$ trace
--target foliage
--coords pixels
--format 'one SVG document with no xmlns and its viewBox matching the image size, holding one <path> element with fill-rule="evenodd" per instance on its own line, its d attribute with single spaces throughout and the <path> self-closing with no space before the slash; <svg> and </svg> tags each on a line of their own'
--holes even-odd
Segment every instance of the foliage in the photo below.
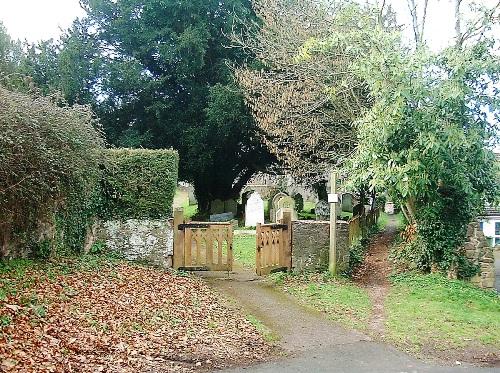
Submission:
<svg viewBox="0 0 500 373">
<path fill-rule="evenodd" d="M 104 213 L 106 217 L 119 218 L 163 218 L 172 216 L 172 206 L 177 184 L 177 178 L 179 158 L 177 152 L 172 150 L 119 149 L 106 150 L 106 162 L 103 185 L 105 200 Z"/>
<path fill-rule="evenodd" d="M 227 61 L 241 61 L 248 57 L 242 51 L 226 47 L 228 43 L 226 36 L 233 28 L 235 18 L 249 19 L 253 15 L 249 0 L 161 0 L 147 0 L 139 3 L 135 0 L 112 1 L 108 0 L 82 0 L 81 4 L 87 15 L 74 23 L 64 36 L 61 43 L 46 42 L 30 47 L 22 67 L 23 73 L 33 77 L 34 83 L 45 91 L 60 90 L 70 103 L 90 103 L 103 125 L 108 141 L 117 147 L 138 148 L 175 148 L 180 154 L 180 179 L 191 182 L 195 187 L 200 211 L 207 211 L 210 201 L 218 198 L 224 200 L 237 196 L 241 188 L 257 170 L 263 170 L 273 159 L 260 143 L 253 120 L 244 103 L 242 95 L 234 85 Z"/>
<path fill-rule="evenodd" d="M 467 225 L 483 208 L 485 201 L 491 201 L 498 196 L 498 187 L 494 176 L 493 153 L 485 148 L 498 131 L 500 101 L 489 83 L 498 82 L 500 71 L 500 60 L 491 53 L 491 43 L 482 42 L 469 49 L 450 48 L 439 55 L 433 55 L 422 47 L 414 53 L 408 53 L 398 44 L 398 37 L 378 30 L 372 43 L 377 46 L 368 57 L 359 63 L 359 73 L 369 86 L 375 105 L 358 121 L 359 145 L 351 167 L 354 183 L 369 181 L 370 189 L 387 190 L 392 199 L 399 202 L 409 222 L 416 225 L 419 239 L 411 244 L 416 249 L 418 267 L 428 270 L 434 265 L 443 270 L 458 268 L 459 275 L 467 278 L 478 270 L 465 259 L 459 249 L 464 240 Z"/>
<path fill-rule="evenodd" d="M 28 94 L 10 91 L 0 86 L 0 201 L 2 256 L 9 256 L 8 247 L 16 245 L 26 250 L 36 242 L 40 242 L 42 251 L 48 253 L 45 241 L 71 241 L 87 230 L 87 221 L 83 216 L 88 216 L 100 178 L 99 165 L 104 144 L 99 127 L 91 111 L 86 107 L 77 105 L 70 108 L 56 97 L 43 97 L 36 93 Z M 53 226 L 54 220 L 63 222 L 64 227 L 58 227 L 57 232 L 47 228 Z M 70 242 L 69 246 L 74 248 L 74 242 Z"/>
<path fill-rule="evenodd" d="M 298 193 L 294 195 L 293 198 L 295 202 L 295 208 L 297 212 L 302 212 L 304 208 L 304 200 L 301 194 L 299 193 Z"/>
<path fill-rule="evenodd" d="M 259 62 L 235 67 L 235 74 L 260 129 L 265 143 L 278 159 L 282 168 L 299 180 L 312 184 L 324 181 L 330 170 L 352 152 L 357 142 L 355 129 L 352 124 L 357 118 L 361 109 L 369 107 L 368 91 L 352 70 L 353 63 L 371 46 L 366 41 L 365 34 L 371 31 L 381 17 L 390 26 L 390 14 L 383 14 L 370 8 L 363 8 L 350 1 L 276 0 L 256 0 L 254 6 L 262 25 L 248 24 L 244 33 L 237 31 L 232 34 L 233 44 L 252 52 Z M 325 53 L 317 53 L 320 49 Z"/>
<path fill-rule="evenodd" d="M 281 274 L 276 274 L 270 278 L 274 279 L 279 288 L 295 297 L 303 304 L 325 313 L 329 319 L 349 327 L 354 327 L 362 330 L 366 329 L 371 312 L 372 305 L 366 290 L 361 288 L 346 280 L 339 278 L 332 278 L 328 274 L 302 275 L 298 276 Z"/>
<path fill-rule="evenodd" d="M 389 338 L 404 346 L 419 349 L 431 347 L 440 350 L 450 350 L 450 348 L 461 348 L 471 345 L 475 347 L 482 345 L 489 345 L 497 349 L 500 348 L 500 299 L 494 291 L 485 291 L 459 280 L 450 280 L 438 274 L 428 275 L 418 275 L 407 274 L 396 276 L 392 280 L 393 284 L 386 302 L 387 326 L 387 334 Z"/>
<path fill-rule="evenodd" d="M 271 350 L 260 331 L 237 310 L 227 307 L 227 302 L 209 288 L 201 279 L 190 276 L 182 277 L 167 271 L 133 265 L 114 258 L 88 255 L 82 257 L 51 262 L 26 261 L 0 262 L 0 360 L 4 370 L 28 370 L 40 372 L 87 371 L 118 371 L 126 373 L 146 371 L 191 372 L 198 370 L 212 370 L 225 365 L 260 361 L 269 355 Z M 151 355 L 166 357 L 152 359 Z M 209 357 L 204 351 L 209 348 Z"/>
<path fill-rule="evenodd" d="M 0 81 L 5 79 L 11 74 L 15 73 L 16 71 L 22 55 L 22 49 L 20 43 L 15 41 L 11 39 L 6 30 L 2 22 L 0 20 Z"/>
</svg>

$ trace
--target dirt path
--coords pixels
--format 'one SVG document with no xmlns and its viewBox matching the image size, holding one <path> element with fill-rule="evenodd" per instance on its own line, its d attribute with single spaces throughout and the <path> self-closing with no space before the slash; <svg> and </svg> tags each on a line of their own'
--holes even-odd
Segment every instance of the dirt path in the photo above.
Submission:
<svg viewBox="0 0 500 373">
<path fill-rule="evenodd" d="M 389 220 L 385 230 L 377 235 L 370 243 L 364 263 L 356 271 L 353 276 L 353 280 L 358 284 L 366 288 L 372 301 L 373 306 L 373 310 L 369 325 L 371 331 L 377 336 L 383 338 L 385 335 L 385 320 L 384 303 L 389 290 L 390 284 L 388 278 L 391 272 L 391 267 L 388 259 L 389 251 L 397 233 L 396 224 L 396 220 L 394 216 L 389 216 Z"/>
<path fill-rule="evenodd" d="M 482 372 L 491 370 L 462 365 L 461 367 L 449 367 L 430 364 L 414 358 L 384 343 L 372 341 L 370 337 L 362 333 L 344 328 L 328 320 L 320 313 L 300 305 L 292 297 L 277 290 L 249 271 L 239 269 L 229 275 L 221 273 L 200 273 L 212 287 L 236 301 L 236 306 L 243 308 L 245 312 L 258 318 L 279 337 L 277 344 L 282 353 L 265 363 L 250 367 L 242 367 L 230 369 L 225 373 L 239 373 L 340 372 Z"/>
</svg>

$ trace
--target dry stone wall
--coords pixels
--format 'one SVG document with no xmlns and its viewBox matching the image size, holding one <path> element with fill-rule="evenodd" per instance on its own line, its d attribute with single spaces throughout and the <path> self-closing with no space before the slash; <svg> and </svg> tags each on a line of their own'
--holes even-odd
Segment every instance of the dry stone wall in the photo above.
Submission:
<svg viewBox="0 0 500 373">
<path fill-rule="evenodd" d="M 107 221 L 102 223 L 97 230 L 97 240 L 106 244 L 107 249 L 113 251 L 121 253 L 126 259 L 134 261 L 144 261 L 156 265 L 168 268 L 172 266 L 173 246 L 173 224 L 172 220 L 146 220 L 131 219 L 122 221 L 118 220 Z"/>
<path fill-rule="evenodd" d="M 463 248 L 466 256 L 469 260 L 480 268 L 480 273 L 472 278 L 470 281 L 479 287 L 489 289 L 494 288 L 495 282 L 495 270 L 493 248 L 489 246 L 478 222 L 474 222 L 468 225 L 467 240 Z"/>
<path fill-rule="evenodd" d="M 292 262 L 293 270 L 297 272 L 320 272 L 328 269 L 329 259 L 329 237 L 330 223 L 327 221 L 294 221 L 292 224 L 292 242 L 293 246 L 292 255 Z M 348 269 L 349 261 L 349 236 L 348 223 L 340 220 L 337 224 L 337 267 L 340 273 Z"/>
</svg>

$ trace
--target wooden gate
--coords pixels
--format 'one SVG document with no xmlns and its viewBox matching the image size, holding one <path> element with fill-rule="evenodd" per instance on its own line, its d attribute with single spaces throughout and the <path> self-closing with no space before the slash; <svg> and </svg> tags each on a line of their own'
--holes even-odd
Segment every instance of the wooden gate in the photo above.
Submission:
<svg viewBox="0 0 500 373">
<path fill-rule="evenodd" d="M 174 248 L 173 265 L 174 269 L 179 269 L 195 271 L 232 271 L 233 257 L 233 228 L 231 223 L 196 222 L 184 223 L 183 211 L 180 209 L 175 211 L 174 220 Z"/>
<path fill-rule="evenodd" d="M 258 224 L 256 231 L 256 271 L 257 275 L 262 276 L 278 271 L 286 271 L 291 270 L 292 263 L 291 248 L 291 229 L 291 214 L 287 212 L 283 215 L 283 220 L 279 222 L 281 224 Z"/>
</svg>

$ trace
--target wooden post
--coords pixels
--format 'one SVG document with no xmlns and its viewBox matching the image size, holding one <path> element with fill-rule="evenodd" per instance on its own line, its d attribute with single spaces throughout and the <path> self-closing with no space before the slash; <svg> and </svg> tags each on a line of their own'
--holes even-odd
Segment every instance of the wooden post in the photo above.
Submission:
<svg viewBox="0 0 500 373">
<path fill-rule="evenodd" d="M 289 270 L 293 269 L 292 268 L 292 211 L 285 211 L 283 214 L 283 218 L 281 223 L 287 225 L 287 230 L 283 232 L 283 237 L 285 238 L 283 244 L 282 253 L 283 253 L 281 265 Z"/>
<path fill-rule="evenodd" d="M 184 219 L 183 208 L 176 208 L 174 212 L 174 239 L 173 262 L 173 268 L 178 269 L 184 266 L 184 231 L 179 230 L 179 225 L 184 223 Z"/>
<path fill-rule="evenodd" d="M 337 263 L 336 240 L 336 227 L 337 223 L 336 208 L 336 203 L 331 201 L 330 206 L 330 237 L 329 260 L 329 271 L 333 276 L 337 275 Z M 330 183 L 331 194 L 335 194 L 337 191 L 337 172 L 331 172 Z"/>
<path fill-rule="evenodd" d="M 262 255 L 260 244 L 261 227 L 261 223 L 257 223 L 256 230 L 256 273 L 259 277 L 261 274 L 261 253 Z"/>
</svg>

